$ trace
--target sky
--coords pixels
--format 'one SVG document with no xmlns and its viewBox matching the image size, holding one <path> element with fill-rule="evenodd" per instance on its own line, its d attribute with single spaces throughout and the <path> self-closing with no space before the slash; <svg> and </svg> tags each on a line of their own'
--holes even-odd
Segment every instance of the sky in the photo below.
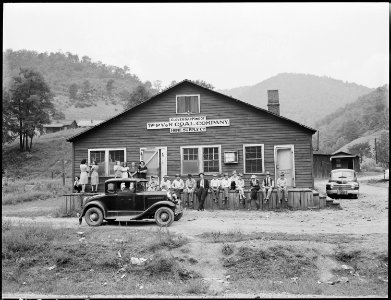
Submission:
<svg viewBox="0 0 391 300">
<path fill-rule="evenodd" d="M 161 80 L 163 88 L 173 81 L 202 79 L 210 83 L 217 89 L 225 89 L 253 85 L 281 73 L 301 73 L 326 76 L 375 88 L 389 82 L 389 20 L 390 8 L 388 3 L 356 3 L 119 3 L 3 3 L 3 49 L 25 49 L 40 52 L 70 52 L 80 57 L 87 55 L 95 62 L 121 67 L 126 66 L 143 81 Z"/>
</svg>

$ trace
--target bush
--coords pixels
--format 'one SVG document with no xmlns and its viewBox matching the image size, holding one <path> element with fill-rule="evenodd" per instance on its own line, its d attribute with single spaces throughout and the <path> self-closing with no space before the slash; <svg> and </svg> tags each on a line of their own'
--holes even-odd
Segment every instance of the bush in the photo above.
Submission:
<svg viewBox="0 0 391 300">
<path fill-rule="evenodd" d="M 201 279 L 193 279 L 195 280 L 191 280 L 187 283 L 185 291 L 186 293 L 195 294 L 204 294 L 208 291 L 209 287 L 207 283 Z"/>
<path fill-rule="evenodd" d="M 364 157 L 362 162 L 361 165 L 361 170 L 364 171 L 369 171 L 371 172 L 376 171 L 376 164 L 375 159 L 371 158 Z"/>
<path fill-rule="evenodd" d="M 227 256 L 232 254 L 234 251 L 234 245 L 230 244 L 223 244 L 222 249 L 222 253 Z"/>
<path fill-rule="evenodd" d="M 159 229 L 157 236 L 158 236 L 157 240 L 152 240 L 148 248 L 149 250 L 154 251 L 155 251 L 167 248 L 170 249 L 178 248 L 188 243 L 188 239 L 182 235 L 177 235 L 173 234 L 167 230 L 161 229 Z"/>
</svg>

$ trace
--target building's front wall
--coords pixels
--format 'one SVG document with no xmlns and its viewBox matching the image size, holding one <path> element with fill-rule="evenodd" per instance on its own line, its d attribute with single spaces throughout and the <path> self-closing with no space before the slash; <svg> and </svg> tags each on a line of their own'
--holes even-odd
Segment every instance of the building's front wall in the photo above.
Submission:
<svg viewBox="0 0 391 300">
<path fill-rule="evenodd" d="M 236 101 L 231 101 L 222 96 L 189 84 L 182 84 L 130 111 L 89 132 L 74 140 L 74 175 L 78 175 L 80 160 L 88 158 L 88 149 L 121 148 L 126 148 L 126 161 L 140 161 L 140 148 L 147 147 L 167 147 L 167 173 L 171 176 L 181 172 L 181 146 L 220 145 L 221 172 L 244 171 L 243 156 L 243 144 L 264 144 L 264 172 L 268 171 L 275 177 L 275 161 L 274 154 L 276 145 L 294 145 L 295 187 L 313 187 L 312 170 L 312 132 L 302 127 Z M 190 115 L 191 116 L 206 116 L 206 119 L 230 119 L 230 127 L 207 127 L 206 132 L 188 133 L 170 133 L 170 129 L 147 130 L 147 123 L 156 122 L 167 122 L 171 118 L 189 116 L 176 114 L 176 95 L 200 95 L 200 114 Z M 238 164 L 224 164 L 224 151 L 238 151 Z M 245 174 L 245 179 L 249 178 L 251 174 Z M 263 173 L 257 176 L 263 178 Z M 188 174 L 182 174 L 183 178 Z"/>
</svg>

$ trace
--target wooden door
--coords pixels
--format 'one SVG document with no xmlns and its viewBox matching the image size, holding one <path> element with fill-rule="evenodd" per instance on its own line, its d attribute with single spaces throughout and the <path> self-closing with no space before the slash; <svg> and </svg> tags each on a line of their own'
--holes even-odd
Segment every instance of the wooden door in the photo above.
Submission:
<svg viewBox="0 0 391 300">
<path fill-rule="evenodd" d="M 295 180 L 294 157 L 294 151 L 293 146 L 277 146 L 279 147 L 275 147 L 275 175 L 276 179 L 275 180 L 280 177 L 281 172 L 285 172 L 285 177 L 287 181 L 288 186 L 294 187 L 295 185 Z"/>
<path fill-rule="evenodd" d="M 167 174 L 167 147 L 155 147 L 153 148 L 140 148 L 140 160 L 143 160 L 148 168 L 147 177 L 148 178 L 153 175 L 158 177 L 159 183 L 163 176 Z"/>
</svg>

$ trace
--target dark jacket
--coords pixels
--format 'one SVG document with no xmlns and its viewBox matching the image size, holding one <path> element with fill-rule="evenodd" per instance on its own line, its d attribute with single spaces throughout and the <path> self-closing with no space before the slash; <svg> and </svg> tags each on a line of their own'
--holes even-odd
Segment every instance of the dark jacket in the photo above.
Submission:
<svg viewBox="0 0 391 300">
<path fill-rule="evenodd" d="M 207 189 L 209 188 L 209 182 L 208 180 L 204 178 L 204 188 Z M 198 179 L 197 182 L 197 189 L 201 188 L 200 187 L 200 183 L 201 179 Z"/>
<path fill-rule="evenodd" d="M 253 189 L 258 191 L 260 188 L 260 183 L 258 179 L 256 179 L 256 183 L 254 186 L 253 181 L 254 180 L 250 180 L 250 185 L 252 191 Z"/>
</svg>

